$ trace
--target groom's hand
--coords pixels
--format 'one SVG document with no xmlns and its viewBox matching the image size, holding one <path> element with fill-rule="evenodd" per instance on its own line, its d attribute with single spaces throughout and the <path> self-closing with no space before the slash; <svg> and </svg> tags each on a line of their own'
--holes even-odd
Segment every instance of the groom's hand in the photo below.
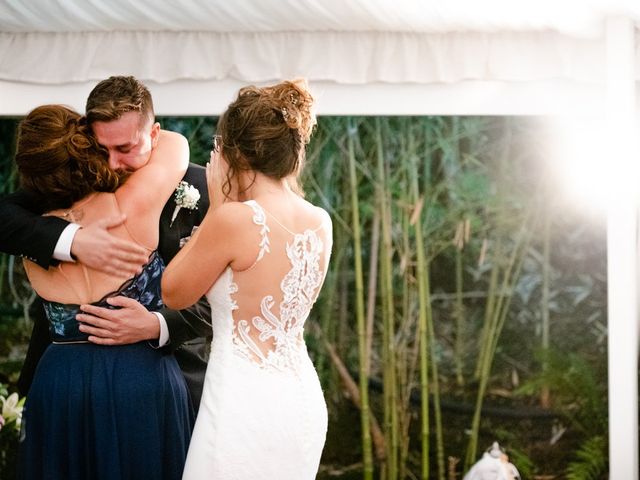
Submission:
<svg viewBox="0 0 640 480">
<path fill-rule="evenodd" d="M 75 235 L 71 247 L 71 253 L 78 261 L 89 267 L 115 276 L 127 278 L 140 272 L 141 268 L 148 260 L 149 252 L 142 247 L 131 241 L 117 237 L 110 233 L 109 229 L 116 227 L 124 223 L 126 217 L 122 215 L 100 220 L 79 229 Z"/>
<path fill-rule="evenodd" d="M 113 310 L 92 305 L 81 305 L 82 313 L 76 315 L 76 319 L 84 324 L 78 328 L 84 333 L 89 334 L 88 340 L 93 343 L 104 345 L 119 345 L 130 344 L 148 340 L 158 340 L 160 333 L 160 326 L 157 316 L 149 311 L 137 301 L 123 296 L 118 296 L 107 299 L 108 304 L 122 308 Z"/>
</svg>

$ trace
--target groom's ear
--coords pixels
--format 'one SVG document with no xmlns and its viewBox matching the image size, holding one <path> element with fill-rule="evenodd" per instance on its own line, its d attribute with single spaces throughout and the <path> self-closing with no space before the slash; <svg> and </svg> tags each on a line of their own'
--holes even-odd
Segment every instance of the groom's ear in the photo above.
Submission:
<svg viewBox="0 0 640 480">
<path fill-rule="evenodd" d="M 150 134 L 152 143 L 152 148 L 156 148 L 159 138 L 160 130 L 161 128 L 159 123 L 157 122 L 156 122 L 152 125 Z"/>
</svg>

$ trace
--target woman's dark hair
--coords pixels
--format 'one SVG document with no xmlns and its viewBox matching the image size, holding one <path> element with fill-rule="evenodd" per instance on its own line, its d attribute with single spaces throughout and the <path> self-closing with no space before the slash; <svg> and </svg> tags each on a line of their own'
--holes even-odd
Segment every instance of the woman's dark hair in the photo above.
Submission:
<svg viewBox="0 0 640 480">
<path fill-rule="evenodd" d="M 86 121 L 81 115 L 69 108 L 62 105 L 45 105 L 36 108 L 27 115 L 19 125 L 15 159 L 23 188 L 38 195 L 44 203 L 45 210 L 60 208 L 67 208 L 90 193 L 97 191 L 114 192 L 122 181 L 123 177 L 109 168 L 107 153 L 88 132 Z"/>
<path fill-rule="evenodd" d="M 304 81 L 285 81 L 273 86 L 263 87 L 250 86 L 241 89 L 236 100 L 230 104 L 219 120 L 216 132 L 221 136 L 221 153 L 229 165 L 229 170 L 223 190 L 227 196 L 231 188 L 231 182 L 239 172 L 251 170 L 262 173 L 271 178 L 282 179 L 292 174 L 299 175 L 304 162 L 306 145 L 309 141 L 316 120 L 313 110 L 314 99 L 309 92 Z M 300 189 L 296 182 L 292 187 L 300 193 Z"/>
</svg>

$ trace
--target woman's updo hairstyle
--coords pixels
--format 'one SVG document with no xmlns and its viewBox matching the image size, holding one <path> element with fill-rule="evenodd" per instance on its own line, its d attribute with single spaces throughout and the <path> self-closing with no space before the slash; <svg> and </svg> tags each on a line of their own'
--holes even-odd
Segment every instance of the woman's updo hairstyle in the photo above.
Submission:
<svg viewBox="0 0 640 480">
<path fill-rule="evenodd" d="M 261 87 L 250 86 L 241 89 L 236 100 L 230 104 L 219 120 L 216 132 L 221 136 L 221 153 L 229 165 L 229 173 L 223 190 L 228 194 L 232 180 L 239 172 L 253 170 L 274 179 L 281 179 L 294 174 L 296 180 L 301 171 L 305 156 L 305 148 L 309 141 L 316 119 L 313 110 L 314 99 L 309 92 L 305 80 L 283 81 L 275 86 Z M 290 187 L 301 193 L 297 182 Z"/>
<path fill-rule="evenodd" d="M 107 153 L 88 132 L 85 119 L 69 108 L 61 105 L 43 105 L 30 112 L 19 125 L 15 159 L 23 188 L 38 195 L 44 203 L 45 210 L 70 207 L 76 201 L 95 191 L 112 192 L 116 190 L 123 177 L 109 168 Z"/>
</svg>

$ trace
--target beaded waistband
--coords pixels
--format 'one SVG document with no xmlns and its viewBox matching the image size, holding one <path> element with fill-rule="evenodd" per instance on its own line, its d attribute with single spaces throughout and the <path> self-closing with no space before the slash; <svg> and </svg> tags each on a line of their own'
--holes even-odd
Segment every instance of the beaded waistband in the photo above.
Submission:
<svg viewBox="0 0 640 480">
<path fill-rule="evenodd" d="M 71 340 L 67 341 L 53 341 L 50 343 L 58 345 L 73 344 L 82 344 L 91 343 L 90 341 L 86 340 Z"/>
</svg>

